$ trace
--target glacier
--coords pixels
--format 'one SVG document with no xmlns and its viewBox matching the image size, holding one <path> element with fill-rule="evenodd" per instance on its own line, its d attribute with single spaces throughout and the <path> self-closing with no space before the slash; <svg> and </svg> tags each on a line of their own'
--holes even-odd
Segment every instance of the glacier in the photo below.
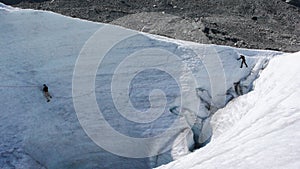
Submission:
<svg viewBox="0 0 300 169">
<path fill-rule="evenodd" d="M 177 160 L 189 159 L 194 162 L 181 162 L 182 168 L 191 168 L 201 160 L 200 156 L 213 156 L 222 150 L 217 150 L 215 144 L 227 151 L 224 140 L 231 141 L 226 133 L 234 134 L 231 127 L 236 125 L 248 111 L 253 110 L 254 104 L 246 104 L 249 91 L 256 91 L 258 84 L 253 87 L 253 81 L 269 68 L 268 63 L 278 58 L 285 58 L 285 54 L 272 51 L 242 49 L 222 46 L 192 43 L 134 31 L 117 26 L 86 21 L 63 16 L 52 12 L 13 8 L 0 3 L 0 71 L 1 112 L 0 125 L 0 168 L 138 168 L 152 168 Z M 52 98 L 51 102 L 47 103 L 41 90 L 43 83 L 48 85 Z M 240 54 L 245 54 L 249 68 L 239 68 L 241 62 L 236 60 Z M 257 103 L 265 94 L 261 92 L 248 101 Z M 236 130 L 241 132 L 249 130 L 244 127 L 250 122 L 246 120 Z M 270 84 L 269 92 L 273 91 L 275 95 L 270 95 L 271 100 L 281 88 L 274 90 Z M 241 137 L 241 141 L 261 136 L 259 134 L 248 138 Z M 233 139 L 228 146 L 232 147 L 238 144 Z M 267 121 L 260 124 L 263 128 L 271 122 Z M 270 74 L 262 81 L 269 81 Z M 178 164 L 174 161 L 169 169 Z M 220 123 L 224 116 L 228 118 Z M 252 113 L 254 119 L 259 117 Z M 189 158 L 194 155 L 198 159 Z M 192 153 L 198 147 L 202 148 Z M 296 100 L 300 96 L 294 95 Z M 283 125 L 288 122 L 282 121 Z"/>
</svg>

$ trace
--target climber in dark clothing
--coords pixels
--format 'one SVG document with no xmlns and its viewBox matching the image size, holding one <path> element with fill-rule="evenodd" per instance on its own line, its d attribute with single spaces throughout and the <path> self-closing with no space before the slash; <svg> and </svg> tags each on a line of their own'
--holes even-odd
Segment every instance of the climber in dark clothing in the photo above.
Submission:
<svg viewBox="0 0 300 169">
<path fill-rule="evenodd" d="M 50 102 L 50 98 L 51 98 L 53 97 L 49 94 L 48 90 L 48 86 L 45 84 L 43 84 L 43 89 L 44 95 L 47 100 L 47 102 Z"/>
<path fill-rule="evenodd" d="M 236 59 L 238 60 L 242 59 L 241 65 L 240 68 L 244 67 L 243 66 L 244 63 L 247 68 L 248 66 L 246 62 L 245 56 L 241 55 L 240 54 L 240 58 Z"/>
<path fill-rule="evenodd" d="M 48 86 L 45 84 L 43 84 L 43 92 L 46 92 L 44 93 L 48 92 Z"/>
</svg>

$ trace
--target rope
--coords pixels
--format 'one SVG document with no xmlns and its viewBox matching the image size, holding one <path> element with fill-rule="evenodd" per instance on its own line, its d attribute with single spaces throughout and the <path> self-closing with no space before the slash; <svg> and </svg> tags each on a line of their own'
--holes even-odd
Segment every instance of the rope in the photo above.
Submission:
<svg viewBox="0 0 300 169">
<path fill-rule="evenodd" d="M 0 85 L 0 88 L 21 88 L 28 87 L 28 88 L 41 87 L 39 86 L 18 86 L 14 85 L 16 86 L 10 85 Z"/>
</svg>

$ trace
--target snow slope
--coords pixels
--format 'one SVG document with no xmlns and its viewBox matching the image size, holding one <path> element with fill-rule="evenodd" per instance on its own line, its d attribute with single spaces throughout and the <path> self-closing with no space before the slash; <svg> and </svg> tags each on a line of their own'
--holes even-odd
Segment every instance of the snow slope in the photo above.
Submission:
<svg viewBox="0 0 300 169">
<path fill-rule="evenodd" d="M 228 101 L 236 97 L 243 92 L 248 92 L 252 87 L 252 82 L 266 65 L 269 59 L 281 53 L 269 51 L 238 49 L 229 47 L 212 45 L 205 45 L 175 40 L 137 32 L 115 26 L 84 21 L 63 16 L 49 12 L 30 10 L 21 10 L 0 4 L 0 94 L 0 108 L 1 112 L 0 125 L 0 168 L 117 168 L 127 169 L 152 168 L 171 161 L 189 153 L 193 146 L 198 146 L 206 144 L 212 136 L 211 127 L 209 123 L 211 113 L 225 106 Z M 46 102 L 41 89 L 43 82 L 48 85 L 53 98 L 50 104 Z M 239 69 L 240 61 L 236 60 L 240 54 L 245 54 L 249 68 Z M 233 88 L 235 82 L 240 82 L 238 86 L 239 90 L 238 95 Z"/>
<path fill-rule="evenodd" d="M 160 168 L 165 169 L 170 168 L 174 169 L 229 168 L 261 168 L 284 169 L 282 168 L 296 169 L 300 167 L 300 134 L 299 130 L 300 124 L 300 107 L 299 103 L 300 93 L 300 68 L 298 64 L 300 60 L 300 52 L 292 54 L 288 54 L 272 59 L 267 67 L 261 74 L 259 79 L 255 83 L 255 89 L 251 92 L 235 99 L 224 108 L 216 112 L 211 121 L 213 128 L 213 137 L 211 143 L 202 149 Z"/>
</svg>

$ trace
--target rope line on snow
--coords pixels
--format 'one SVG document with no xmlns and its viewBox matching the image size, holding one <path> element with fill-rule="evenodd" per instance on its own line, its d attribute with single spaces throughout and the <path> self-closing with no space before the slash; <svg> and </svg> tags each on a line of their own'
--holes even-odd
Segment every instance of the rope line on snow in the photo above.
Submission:
<svg viewBox="0 0 300 169">
<path fill-rule="evenodd" d="M 41 88 L 41 86 L 39 85 L 0 85 L 0 88 Z M 54 98 L 58 99 L 62 99 L 66 100 L 85 96 L 86 96 L 91 94 L 96 91 L 91 91 L 91 92 L 76 96 L 60 96 L 50 95 Z M 50 93 L 51 95 L 51 92 Z"/>
<path fill-rule="evenodd" d="M 28 88 L 41 87 L 39 86 L 24 86 L 10 85 L 0 85 L 0 88 L 19 88 L 28 87 Z"/>
</svg>

